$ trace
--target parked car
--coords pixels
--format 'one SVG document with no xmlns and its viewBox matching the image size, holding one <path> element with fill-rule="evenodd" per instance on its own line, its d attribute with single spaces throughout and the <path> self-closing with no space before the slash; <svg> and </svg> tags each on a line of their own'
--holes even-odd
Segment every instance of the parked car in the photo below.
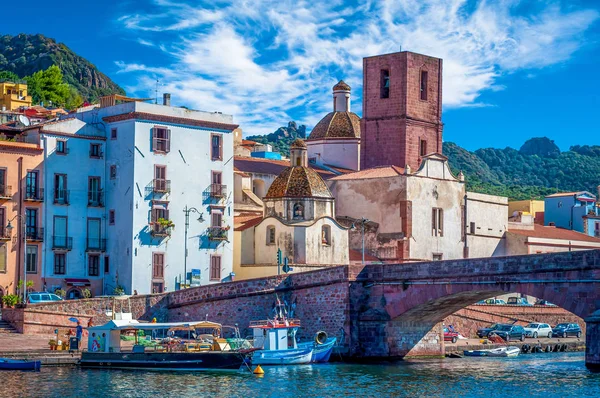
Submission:
<svg viewBox="0 0 600 398">
<path fill-rule="evenodd" d="M 524 327 L 526 337 L 538 338 L 539 337 L 545 337 L 552 338 L 552 329 L 549 324 L 541 323 L 531 323 Z"/>
<path fill-rule="evenodd" d="M 509 297 L 507 303 L 507 304 L 512 305 L 517 305 L 530 306 L 533 305 L 529 303 L 526 298 L 520 297 Z"/>
<path fill-rule="evenodd" d="M 506 301 L 504 300 L 491 298 L 489 299 L 482 300 L 476 303 L 476 304 L 481 305 L 505 305 L 506 303 Z"/>
<path fill-rule="evenodd" d="M 493 324 L 486 328 L 478 329 L 477 332 L 478 337 L 483 338 L 488 337 L 489 333 L 495 330 L 500 324 Z"/>
<path fill-rule="evenodd" d="M 507 342 L 513 340 L 517 340 L 524 341 L 525 337 L 525 332 L 523 327 L 519 325 L 499 324 L 497 328 L 490 332 L 489 336 L 496 335 L 500 337 Z"/>
<path fill-rule="evenodd" d="M 28 294 L 28 303 L 34 304 L 36 303 L 53 302 L 58 301 L 62 301 L 63 299 L 59 296 L 58 295 L 46 292 L 33 292 Z"/>
<path fill-rule="evenodd" d="M 452 343 L 456 343 L 458 339 L 459 333 L 455 332 L 454 330 L 450 330 L 448 327 L 444 327 L 444 341 L 451 341 Z"/>
<path fill-rule="evenodd" d="M 581 337 L 582 333 L 581 329 L 579 325 L 575 323 L 563 323 L 556 325 L 553 329 L 552 335 L 555 337 L 561 337 L 565 338 L 566 337 L 573 336 L 578 338 Z"/>
<path fill-rule="evenodd" d="M 546 300 L 541 299 L 536 302 L 536 305 L 555 306 L 557 305 L 551 303 Z"/>
</svg>

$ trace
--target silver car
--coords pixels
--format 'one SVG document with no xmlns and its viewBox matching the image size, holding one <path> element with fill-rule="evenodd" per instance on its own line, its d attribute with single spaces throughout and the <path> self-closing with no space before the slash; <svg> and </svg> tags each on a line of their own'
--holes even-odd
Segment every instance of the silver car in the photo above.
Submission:
<svg viewBox="0 0 600 398">
<path fill-rule="evenodd" d="M 541 337 L 545 337 L 552 338 L 552 329 L 549 324 L 541 323 L 531 323 L 524 328 L 526 337 L 536 338 Z"/>
</svg>

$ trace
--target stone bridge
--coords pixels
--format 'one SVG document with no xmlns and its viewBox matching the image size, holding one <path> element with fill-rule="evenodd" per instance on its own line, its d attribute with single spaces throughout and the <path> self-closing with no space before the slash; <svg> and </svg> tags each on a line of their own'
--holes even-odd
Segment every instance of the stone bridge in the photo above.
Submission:
<svg viewBox="0 0 600 398">
<path fill-rule="evenodd" d="M 586 362 L 589 367 L 600 369 L 600 250 L 536 255 L 442 261 L 392 265 L 343 266 L 302 273 L 204 286 L 158 295 L 130 297 L 131 307 L 135 317 L 148 320 L 155 316 L 161 321 L 178 321 L 206 319 L 226 324 L 238 324 L 243 334 L 249 334 L 249 321 L 269 317 L 277 297 L 295 306 L 295 316 L 302 321 L 301 338 L 310 339 L 319 329 L 342 338 L 347 356 L 356 359 L 400 358 L 410 356 L 444 356 L 444 345 L 440 322 L 449 315 L 482 299 L 506 293 L 515 292 L 546 299 L 586 320 Z M 18 329 L 27 332 L 46 332 L 67 322 L 69 316 L 93 317 L 96 324 L 106 320 L 104 309 L 110 306 L 107 297 L 50 304 L 29 305 L 26 309 L 4 310 L 3 317 L 15 323 Z"/>
</svg>

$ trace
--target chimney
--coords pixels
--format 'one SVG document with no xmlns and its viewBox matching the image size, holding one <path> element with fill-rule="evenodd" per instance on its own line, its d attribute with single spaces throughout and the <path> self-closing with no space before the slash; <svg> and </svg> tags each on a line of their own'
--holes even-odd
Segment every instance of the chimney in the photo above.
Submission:
<svg viewBox="0 0 600 398">
<path fill-rule="evenodd" d="M 163 105 L 167 106 L 171 106 L 171 94 L 169 93 L 164 93 L 163 96 Z"/>
</svg>

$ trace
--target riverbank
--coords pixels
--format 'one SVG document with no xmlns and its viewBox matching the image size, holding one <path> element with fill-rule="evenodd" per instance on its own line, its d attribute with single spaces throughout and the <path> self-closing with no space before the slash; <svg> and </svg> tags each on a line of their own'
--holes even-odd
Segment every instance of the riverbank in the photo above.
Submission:
<svg viewBox="0 0 600 398">
<path fill-rule="evenodd" d="M 523 342 L 519 341 L 511 341 L 508 345 L 521 348 L 525 345 L 532 347 L 539 346 L 545 353 L 547 349 L 552 352 L 559 351 L 555 348 L 558 346 L 566 345 L 566 349 L 561 351 L 576 352 L 585 351 L 585 341 L 574 337 L 572 338 L 549 338 L 527 339 Z M 445 345 L 446 356 L 449 356 L 453 354 L 461 354 L 466 350 L 479 350 L 496 348 L 504 345 L 494 344 L 484 344 L 481 342 L 485 339 L 462 339 L 454 343 L 446 342 Z"/>
</svg>

